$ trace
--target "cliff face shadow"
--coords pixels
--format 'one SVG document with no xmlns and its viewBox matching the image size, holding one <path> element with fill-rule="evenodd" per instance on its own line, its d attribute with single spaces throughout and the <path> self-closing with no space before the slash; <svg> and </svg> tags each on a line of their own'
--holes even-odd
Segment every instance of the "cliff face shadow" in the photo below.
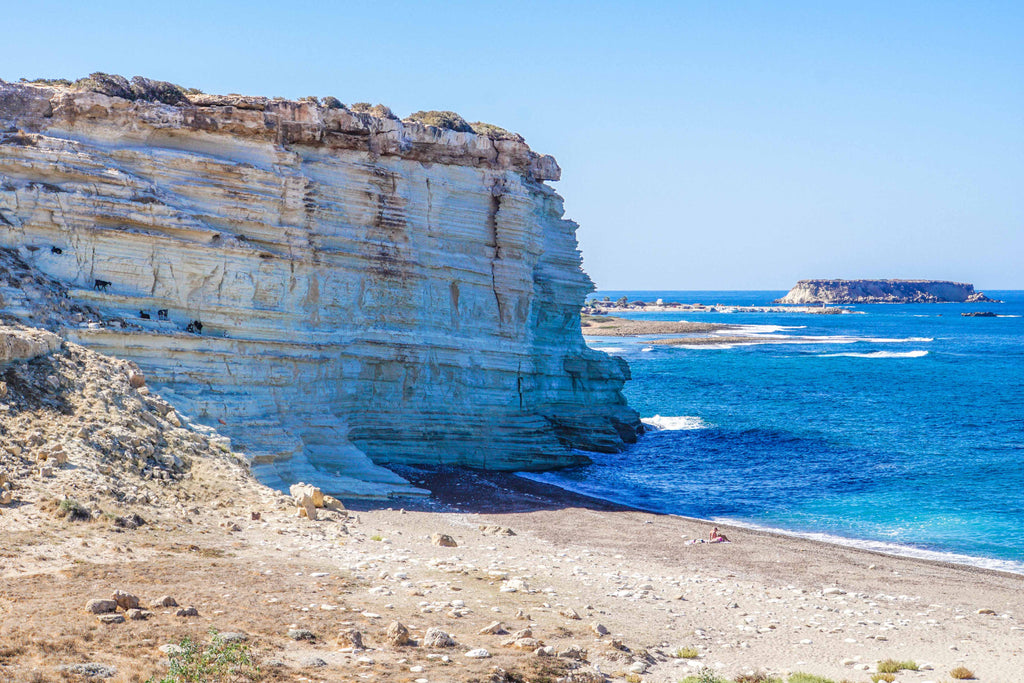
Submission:
<svg viewBox="0 0 1024 683">
<path fill-rule="evenodd" d="M 344 499 L 347 509 L 355 511 L 366 511 L 386 508 L 443 512 L 506 514 L 579 508 L 600 511 L 629 511 L 633 508 L 567 491 L 560 488 L 526 479 L 509 472 L 498 472 L 451 466 L 403 466 L 391 465 L 391 469 L 414 485 L 432 491 L 431 497 L 398 497 L 388 500 Z"/>
</svg>

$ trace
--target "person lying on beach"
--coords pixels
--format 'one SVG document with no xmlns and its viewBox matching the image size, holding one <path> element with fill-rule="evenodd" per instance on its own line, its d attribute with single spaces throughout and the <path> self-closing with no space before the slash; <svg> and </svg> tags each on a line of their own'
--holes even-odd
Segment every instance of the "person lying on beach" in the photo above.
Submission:
<svg viewBox="0 0 1024 683">
<path fill-rule="evenodd" d="M 731 542 L 726 536 L 720 533 L 716 526 L 710 533 L 710 543 L 718 543 Z"/>
</svg>

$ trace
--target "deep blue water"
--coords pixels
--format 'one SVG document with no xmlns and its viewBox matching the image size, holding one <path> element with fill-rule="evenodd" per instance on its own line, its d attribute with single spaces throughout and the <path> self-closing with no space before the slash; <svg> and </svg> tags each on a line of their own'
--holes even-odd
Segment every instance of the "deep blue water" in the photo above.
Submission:
<svg viewBox="0 0 1024 683">
<path fill-rule="evenodd" d="M 941 558 L 1024 572 L 1024 317 L 963 318 L 961 311 L 991 310 L 1002 316 L 1024 316 L 1024 291 L 987 292 L 1006 304 L 861 305 L 852 308 L 859 314 L 821 315 L 802 313 L 712 313 L 638 314 L 632 317 L 721 322 L 753 326 L 743 332 L 783 338 L 786 343 L 712 348 L 650 346 L 647 339 L 588 338 L 590 345 L 626 357 L 634 375 L 625 392 L 630 403 L 644 418 L 671 417 L 669 428 L 650 432 L 624 454 L 594 456 L 594 465 L 537 476 L 540 480 L 652 510 L 830 537 L 890 551 Z M 764 305 L 785 292 L 628 292 L 630 299 L 752 305 Z M 598 292 L 616 300 L 623 292 Z"/>
</svg>

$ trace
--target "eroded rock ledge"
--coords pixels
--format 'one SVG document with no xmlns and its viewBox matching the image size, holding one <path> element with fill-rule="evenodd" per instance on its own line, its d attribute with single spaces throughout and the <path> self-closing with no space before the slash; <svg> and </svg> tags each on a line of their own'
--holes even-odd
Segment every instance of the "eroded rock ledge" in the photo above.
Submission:
<svg viewBox="0 0 1024 683">
<path fill-rule="evenodd" d="M 801 281 L 784 297 L 773 302 L 779 304 L 810 304 L 814 303 L 837 304 L 902 303 L 994 302 L 981 292 L 975 292 L 973 284 L 933 280 L 901 280 L 897 279 L 877 280 L 810 279 Z"/>
<path fill-rule="evenodd" d="M 0 243 L 30 267 L 61 283 L 69 300 L 103 315 L 57 330 L 72 340 L 139 363 L 154 386 L 189 417 L 215 426 L 254 459 L 257 474 L 277 487 L 302 478 L 333 493 L 385 495 L 408 486 L 378 463 L 458 464 L 497 469 L 543 469 L 584 461 L 577 449 L 612 451 L 635 438 L 640 423 L 620 393 L 629 371 L 624 361 L 587 348 L 579 331 L 579 308 L 593 284 L 581 270 L 574 223 L 563 219 L 562 199 L 542 182 L 560 175 L 553 158 L 535 154 L 519 139 L 452 131 L 303 102 L 209 95 L 172 105 L 57 87 L 0 83 Z"/>
</svg>

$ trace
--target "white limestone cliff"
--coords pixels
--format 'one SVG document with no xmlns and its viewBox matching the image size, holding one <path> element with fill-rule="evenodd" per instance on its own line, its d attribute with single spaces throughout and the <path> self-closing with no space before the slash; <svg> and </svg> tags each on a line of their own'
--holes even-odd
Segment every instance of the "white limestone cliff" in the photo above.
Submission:
<svg viewBox="0 0 1024 683">
<path fill-rule="evenodd" d="M 577 449 L 616 451 L 641 428 L 620 393 L 629 371 L 624 361 L 587 348 L 579 330 L 579 308 L 593 284 L 581 269 L 573 222 L 562 219 L 562 199 L 544 182 L 560 175 L 553 159 L 533 153 L 520 139 L 463 133 L 300 102 L 254 98 L 201 96 L 177 106 L 46 86 L 0 83 L 0 242 L 33 267 L 66 285 L 70 301 L 103 312 L 106 322 L 65 326 L 61 333 L 75 342 L 139 363 L 153 387 L 185 414 L 233 438 L 232 447 L 251 455 L 257 475 L 279 487 L 302 479 L 340 495 L 383 495 L 410 490 L 405 481 L 379 464 L 455 464 L 498 469 L 545 469 L 585 461 Z"/>
</svg>

